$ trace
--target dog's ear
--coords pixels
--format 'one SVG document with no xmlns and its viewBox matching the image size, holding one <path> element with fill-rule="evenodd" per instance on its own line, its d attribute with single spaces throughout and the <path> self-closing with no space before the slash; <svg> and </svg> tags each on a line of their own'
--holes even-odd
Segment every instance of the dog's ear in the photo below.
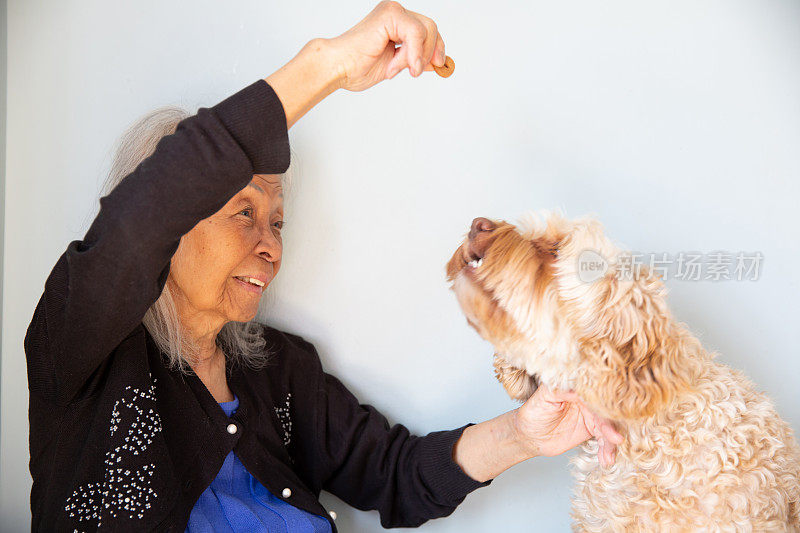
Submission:
<svg viewBox="0 0 800 533">
<path fill-rule="evenodd" d="M 583 366 L 575 390 L 601 415 L 616 420 L 644 417 L 655 413 L 671 402 L 679 391 L 691 386 L 698 362 L 699 344 L 683 325 L 673 320 L 666 303 L 666 290 L 662 280 L 643 265 L 636 265 L 628 273 L 629 264 L 618 248 L 606 238 L 599 222 L 590 218 L 579 220 L 561 243 L 555 268 L 562 310 L 579 343 Z M 588 250 L 592 261 L 606 260 L 603 275 L 586 277 L 580 269 Z"/>
<path fill-rule="evenodd" d="M 556 239 L 538 238 L 530 241 L 537 254 L 547 257 L 558 258 L 558 251 L 559 241 Z"/>
<path fill-rule="evenodd" d="M 688 354 L 699 348 L 694 338 L 653 302 L 654 294 L 642 294 L 638 289 L 631 289 L 632 297 L 622 304 L 598 311 L 599 326 L 594 335 L 584 339 L 581 345 L 587 372 L 582 377 L 580 392 L 587 402 L 603 411 L 605 417 L 613 419 L 633 419 L 652 415 L 666 407 L 681 391 L 687 389 L 693 381 L 694 366 L 697 361 L 690 358 Z"/>
<path fill-rule="evenodd" d="M 532 246 L 537 255 L 546 259 L 551 258 L 557 258 L 560 242 L 569 228 L 571 223 L 563 214 L 557 211 L 542 210 L 529 212 L 521 216 L 518 225 L 518 231 Z"/>
</svg>

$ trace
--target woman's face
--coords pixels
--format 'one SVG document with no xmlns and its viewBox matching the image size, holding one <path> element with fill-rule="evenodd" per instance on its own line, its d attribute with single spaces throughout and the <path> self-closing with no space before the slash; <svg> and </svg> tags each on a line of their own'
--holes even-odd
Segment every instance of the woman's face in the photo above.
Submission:
<svg viewBox="0 0 800 533">
<path fill-rule="evenodd" d="M 178 249 L 172 257 L 168 281 L 176 292 L 176 303 L 183 322 L 202 331 L 220 328 L 228 321 L 249 321 L 255 317 L 261 295 L 279 270 L 282 250 L 281 229 L 283 225 L 283 195 L 279 175 L 260 175 L 254 175 L 251 182 L 234 196 L 216 213 L 201 221 L 181 238 Z M 256 278 L 263 283 L 263 287 L 239 280 L 237 276 Z"/>
</svg>

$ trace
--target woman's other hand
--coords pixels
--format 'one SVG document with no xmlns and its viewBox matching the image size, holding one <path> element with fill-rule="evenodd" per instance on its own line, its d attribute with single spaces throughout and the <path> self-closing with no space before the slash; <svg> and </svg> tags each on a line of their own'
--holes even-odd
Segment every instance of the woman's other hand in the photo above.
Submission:
<svg viewBox="0 0 800 533">
<path fill-rule="evenodd" d="M 612 466 L 616 456 L 616 446 L 624 440 L 623 436 L 617 432 L 609 420 L 597 416 L 585 405 L 577 394 L 571 391 L 554 390 L 541 385 L 533 395 L 521 406 L 516 411 L 515 424 L 521 440 L 529 442 L 532 448 L 531 455 L 538 456 L 551 456 L 560 455 L 594 436 L 599 442 L 598 458 L 602 466 Z"/>
<path fill-rule="evenodd" d="M 361 21 L 342 35 L 328 40 L 332 58 L 339 74 L 340 87 L 352 91 L 362 91 L 382 81 L 393 77 L 407 66 L 412 76 L 417 77 L 425 70 L 433 70 L 432 65 L 444 66 L 445 56 L 444 43 L 433 20 L 425 16 L 406 9 L 397 2 L 385 0 L 381 2 Z"/>
</svg>

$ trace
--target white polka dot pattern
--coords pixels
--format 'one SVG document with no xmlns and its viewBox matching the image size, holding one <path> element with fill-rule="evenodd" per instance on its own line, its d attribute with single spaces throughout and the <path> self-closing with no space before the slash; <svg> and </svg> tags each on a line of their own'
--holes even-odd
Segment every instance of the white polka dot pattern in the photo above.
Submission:
<svg viewBox="0 0 800 533">
<path fill-rule="evenodd" d="M 291 441 L 292 423 L 290 416 L 290 411 L 291 393 L 288 393 L 284 402 L 284 407 L 275 407 L 275 411 L 284 433 L 283 438 L 283 445 L 288 446 Z"/>
<path fill-rule="evenodd" d="M 162 429 L 160 417 L 156 409 L 155 383 L 157 379 L 151 377 L 151 386 L 145 390 L 126 386 L 124 396 L 115 402 L 111 415 L 109 426 L 111 448 L 105 453 L 105 469 L 103 481 L 81 485 L 67 500 L 65 510 L 80 523 L 95 522 L 98 529 L 104 519 L 124 518 L 141 520 L 158 495 L 150 486 L 155 466 L 152 462 L 136 468 L 133 463 L 142 463 L 133 458 L 143 453 Z"/>
</svg>

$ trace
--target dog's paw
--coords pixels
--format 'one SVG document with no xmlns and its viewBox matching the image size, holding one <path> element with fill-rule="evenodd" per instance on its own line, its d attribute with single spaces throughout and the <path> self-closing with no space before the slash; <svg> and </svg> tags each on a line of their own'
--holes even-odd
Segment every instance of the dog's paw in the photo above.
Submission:
<svg viewBox="0 0 800 533">
<path fill-rule="evenodd" d="M 523 403 L 534 394 L 539 385 L 538 376 L 529 374 L 523 370 L 511 365 L 501 354 L 494 353 L 494 365 L 496 377 L 506 390 L 510 397 Z"/>
</svg>

